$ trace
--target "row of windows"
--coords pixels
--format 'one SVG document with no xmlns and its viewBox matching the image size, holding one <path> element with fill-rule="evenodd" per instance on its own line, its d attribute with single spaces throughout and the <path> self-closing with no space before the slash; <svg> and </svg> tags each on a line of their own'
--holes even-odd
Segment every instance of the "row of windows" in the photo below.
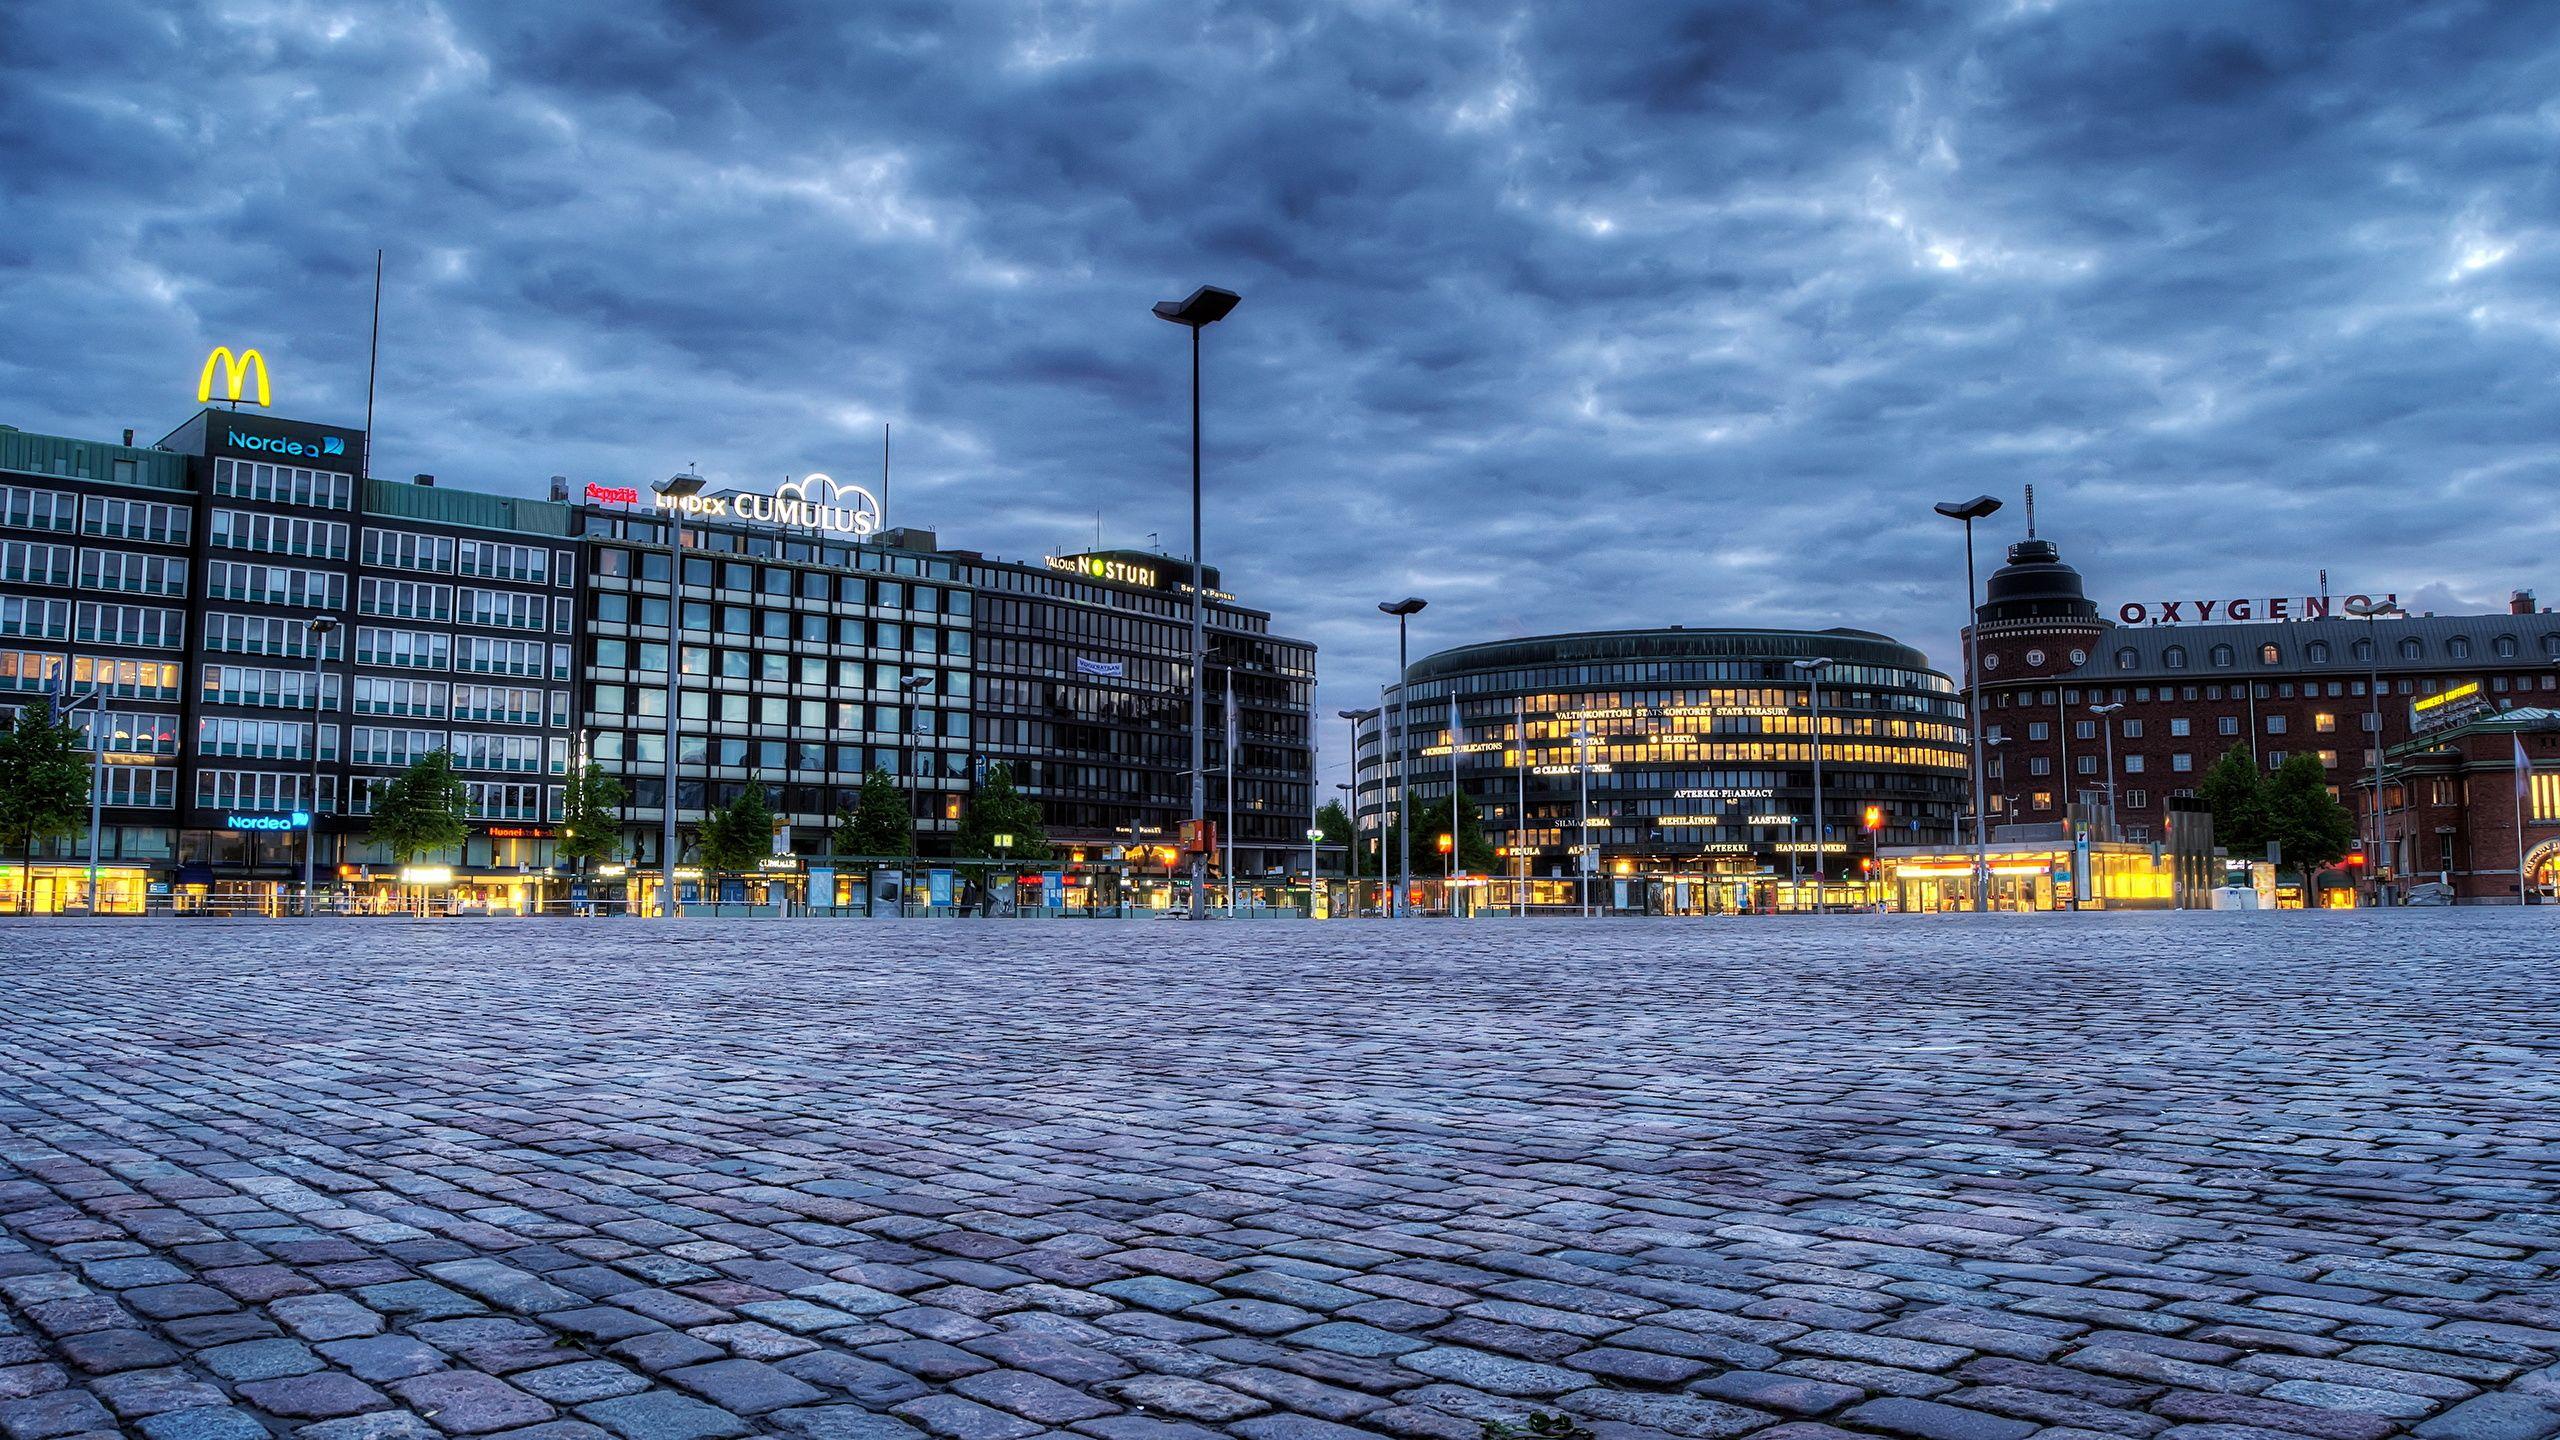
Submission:
<svg viewBox="0 0 2560 1440">
<path fill-rule="evenodd" d="M 971 615 L 975 599 L 970 591 L 855 573 L 774 565 L 760 567 L 741 561 L 718 561 L 702 556 L 687 556 L 682 581 L 686 591 L 717 590 L 779 598 L 791 597 L 843 607 L 898 609 L 963 616 Z M 665 549 L 635 551 L 604 545 L 594 551 L 595 575 L 664 586 L 672 571 Z M 876 563 L 861 568 L 877 570 Z M 865 549 L 864 558 L 876 552 Z"/>
<path fill-rule="evenodd" d="M 109 710 L 102 716 L 107 732 L 105 749 L 115 752 L 174 757 L 178 752 L 179 717 L 156 713 Z M 81 735 L 85 746 L 99 717 L 96 711 L 85 709 L 72 713 L 69 722 Z"/>
<path fill-rule="evenodd" d="M 845 690 L 867 689 L 896 693 L 905 677 L 928 676 L 933 682 L 924 693 L 963 698 L 971 693 L 971 674 L 964 670 L 937 670 L 896 663 L 792 655 L 770 651 L 688 644 L 683 646 L 679 656 L 685 676 L 789 683 L 797 675 L 799 684 Z M 640 677 L 663 676 L 667 667 L 667 645 L 662 641 L 631 641 L 601 636 L 591 643 L 592 665 L 599 670 L 636 670 Z"/>
<path fill-rule="evenodd" d="M 905 706 L 765 695 L 713 694 L 697 688 L 683 691 L 680 719 L 695 721 L 717 720 L 723 724 L 850 732 L 867 730 L 887 734 L 943 735 L 964 738 L 971 733 L 971 716 L 964 710 L 940 710 L 928 705 Z M 603 683 L 590 686 L 589 714 L 600 724 L 613 724 L 628 716 L 646 719 L 665 717 L 665 689 Z"/>
<path fill-rule="evenodd" d="M 466 807 L 469 817 L 483 821 L 555 821 L 564 817 L 563 786 L 499 781 L 468 781 Z M 371 776 L 355 778 L 350 812 L 359 816 L 371 814 L 378 794 L 395 777 Z"/>
<path fill-rule="evenodd" d="M 73 656 L 70 688 L 73 694 L 102 693 L 109 698 L 175 701 L 181 698 L 182 668 L 175 663 L 90 656 Z M 56 689 L 65 656 L 55 652 L 0 650 L 0 690 L 36 691 Z"/>
<path fill-rule="evenodd" d="M 340 510 L 352 509 L 354 477 L 346 473 L 224 457 L 214 463 L 213 491 L 214 495 Z"/>
<path fill-rule="evenodd" d="M 0 486 L 0 524 L 10 528 L 66 533 L 177 545 L 187 544 L 191 534 L 191 512 L 183 506 L 106 496 L 88 496 L 17 486 Z"/>
<path fill-rule="evenodd" d="M 145 648 L 183 649 L 185 612 L 177 609 L 83 601 L 76 605 L 74 631 L 78 641 Z"/>
<path fill-rule="evenodd" d="M 165 596 L 182 597 L 188 593 L 189 560 L 182 556 L 89 548 L 79 552 L 79 588 Z"/>
<path fill-rule="evenodd" d="M 2455 634 L 2444 642 L 2444 659 L 2462 661 L 2474 658 L 2476 646 L 2470 637 Z M 2498 659 L 2515 659 L 2523 652 L 2517 636 L 2501 634 L 2490 638 L 2491 655 Z M 2427 644 L 2415 635 L 2397 639 L 2394 648 L 2399 659 L 2413 661 L 2427 658 Z M 2306 664 L 2329 664 L 2334 660 L 2332 648 L 2326 640 L 2305 643 L 2301 657 Z M 2236 648 L 2228 644 L 2215 644 L 2206 651 L 2209 666 L 2228 669 L 2236 664 Z M 2190 655 L 2183 645 L 2171 645 L 2161 650 L 2160 665 L 2168 669 L 2188 669 Z M 2262 666 L 2275 667 L 2286 663 L 2282 646 L 2272 642 L 2259 645 L 2256 658 Z M 2351 661 L 2370 664 L 2376 656 L 2371 638 L 2358 638 L 2348 647 Z M 2118 648 L 2114 659 L 2119 670 L 2140 669 L 2141 655 L 2135 647 Z M 2560 632 L 2545 632 L 2538 643 L 2545 659 L 2560 659 Z"/>
<path fill-rule="evenodd" d="M 315 805 L 311 775 L 299 770 L 236 770 L 201 768 L 195 774 L 195 804 L 198 808 L 242 812 L 269 812 L 303 810 L 332 814 L 336 807 L 337 777 L 331 773 L 318 776 Z"/>
<path fill-rule="evenodd" d="M 343 573 L 291 566 L 211 559 L 206 565 L 206 594 L 213 599 L 336 611 L 344 609 L 346 577 Z"/>
<path fill-rule="evenodd" d="M 343 561 L 347 557 L 349 527 L 342 522 L 318 521 L 295 516 L 216 509 L 212 513 L 210 542 L 214 547 Z"/>
<path fill-rule="evenodd" d="M 350 734 L 350 755 L 353 763 L 403 768 L 439 750 L 449 752 L 457 769 L 539 772 L 547 766 L 554 773 L 566 772 L 568 752 L 566 738 L 506 733 L 358 726 Z"/>
<path fill-rule="evenodd" d="M 197 747 L 200 754 L 217 757 L 274 760 L 312 760 L 314 724 L 307 722 L 217 717 L 200 717 L 198 726 Z M 318 725 L 319 760 L 334 760 L 337 755 L 338 725 Z"/>
<path fill-rule="evenodd" d="M 210 704 L 288 709 L 312 709 L 314 682 L 319 682 L 320 709 L 335 711 L 339 706 L 341 680 L 335 675 L 314 676 L 308 669 L 299 668 L 203 665 L 199 681 L 204 702 Z"/>
<path fill-rule="evenodd" d="M 307 621 L 293 618 L 214 611 L 205 614 L 205 631 L 202 649 L 208 652 L 253 654 L 308 659 L 314 655 L 315 641 L 321 658 L 333 660 L 340 656 L 343 627 L 316 634 Z"/>
<path fill-rule="evenodd" d="M 923 747 L 837 745 L 817 741 L 763 740 L 686 734 L 679 737 L 679 765 L 688 766 L 718 765 L 750 769 L 778 777 L 790 772 L 820 772 L 859 777 L 876 768 L 894 777 L 904 777 L 911 762 L 919 779 L 966 779 L 970 772 L 969 755 L 959 750 L 939 750 Z M 664 768 L 666 751 L 664 733 L 648 731 L 630 733 L 606 730 L 592 736 L 590 755 L 600 764 L 633 766 L 643 771 Z"/>
</svg>

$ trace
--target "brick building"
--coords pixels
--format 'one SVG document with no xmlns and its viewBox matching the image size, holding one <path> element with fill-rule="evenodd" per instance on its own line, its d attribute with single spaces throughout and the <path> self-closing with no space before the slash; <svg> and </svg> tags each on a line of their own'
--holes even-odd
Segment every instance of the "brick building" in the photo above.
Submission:
<svg viewBox="0 0 2560 1440">
<path fill-rule="evenodd" d="M 2513 904 L 2521 872 L 2532 903 L 2550 903 L 2560 882 L 2560 709 L 2537 704 L 2500 711 L 2480 710 L 2467 720 L 2390 747 L 2385 759 L 2385 796 L 2393 801 L 2393 832 L 2406 836 L 2406 884 L 2443 886 L 2455 904 Z"/>
<path fill-rule="evenodd" d="M 2397 767 L 2387 778 L 2378 822 L 2370 798 L 2376 746 L 2396 747 L 2413 738 L 2413 707 L 2470 684 L 2487 710 L 2560 705 L 2560 615 L 2535 609 L 2530 592 L 2518 592 L 2506 614 L 2358 619 L 2324 597 L 2237 606 L 2238 613 L 2288 618 L 2129 625 L 2104 616 L 2053 541 L 2031 537 L 2009 547 L 2007 564 L 1990 576 L 1976 618 L 1982 670 L 1986 805 L 1996 823 L 2059 823 L 2072 804 L 2114 805 L 2121 832 L 2132 842 L 2162 838 L 2168 797 L 2193 794 L 2201 777 L 2225 751 L 2242 746 L 2269 773 L 2295 753 L 2313 752 L 2329 773 L 2331 790 L 2357 812 L 2383 878 L 2437 870 L 2430 823 L 2414 809 Z M 2230 603 L 2193 606 L 2202 613 L 2234 613 Z M 2126 604 L 2118 615 L 2153 615 L 2155 608 Z"/>
</svg>

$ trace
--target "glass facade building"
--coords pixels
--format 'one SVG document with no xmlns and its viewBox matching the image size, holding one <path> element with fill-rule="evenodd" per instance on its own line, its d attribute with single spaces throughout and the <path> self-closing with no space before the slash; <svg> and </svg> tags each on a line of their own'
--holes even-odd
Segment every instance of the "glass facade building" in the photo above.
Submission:
<svg viewBox="0 0 2560 1440">
<path fill-rule="evenodd" d="M 1961 694 L 1914 649 L 1874 632 L 1670 628 L 1536 637 L 1460 647 L 1415 660 L 1402 688 L 1389 686 L 1377 713 L 1359 722 L 1354 765 L 1363 872 L 1373 878 L 1396 857 L 1375 852 L 1408 782 L 1415 808 L 1446 800 L 1454 783 L 1478 810 L 1503 867 L 1459 899 L 1465 905 L 1578 906 L 1578 867 L 1591 866 L 1591 900 L 1605 909 L 1665 911 L 1788 908 L 1813 905 L 1816 873 L 1824 874 L 1832 904 L 1880 898 L 1882 886 L 1868 864 L 1876 847 L 1947 839 L 1968 801 L 1966 717 Z M 1828 660 L 1819 677 L 1822 826 L 1813 819 L 1814 682 L 1795 662 Z M 1441 863 L 1430 836 L 1415 836 L 1414 879 L 1437 888 Z"/>
</svg>

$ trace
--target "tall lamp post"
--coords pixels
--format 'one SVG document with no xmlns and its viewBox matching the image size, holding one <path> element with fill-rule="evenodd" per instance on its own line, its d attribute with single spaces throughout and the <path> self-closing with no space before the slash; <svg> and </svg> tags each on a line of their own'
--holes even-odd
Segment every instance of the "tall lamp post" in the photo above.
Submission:
<svg viewBox="0 0 2560 1440">
<path fill-rule="evenodd" d="M 2106 786 L 2108 830 L 2113 838 L 2122 839 L 2118 820 L 2118 779 L 2114 747 L 2114 722 L 2110 717 L 2124 708 L 2123 702 L 2091 705 L 2090 713 L 2097 718 L 2102 730 L 2105 763 L 2107 771 Z"/>
<path fill-rule="evenodd" d="M 1410 857 L 1410 784 L 1408 715 L 1408 618 L 1426 608 L 1427 602 L 1420 597 L 1407 597 L 1397 601 L 1379 603 L 1378 610 L 1397 619 L 1399 664 L 1395 726 L 1396 735 L 1399 844 L 1397 889 L 1392 912 L 1398 918 L 1406 917 L 1411 877 Z"/>
<path fill-rule="evenodd" d="M 920 858 L 920 848 L 916 841 L 918 781 L 914 759 L 914 696 L 934 682 L 931 674 L 907 674 L 899 679 L 900 751 L 900 767 L 905 784 L 910 856 Z M 899 914 L 903 918 L 906 911 L 906 897 L 913 884 L 912 869 L 899 889 Z"/>
<path fill-rule="evenodd" d="M 86 907 L 91 916 L 99 915 L 100 851 L 102 828 L 102 799 L 107 720 L 104 704 L 106 690 L 102 681 L 94 682 L 87 695 L 70 699 L 70 660 L 66 654 L 59 684 L 60 699 L 52 718 L 59 723 L 68 724 L 67 716 L 85 706 L 89 708 L 88 745 L 90 753 L 88 856 Z M 29 897 L 19 897 L 22 913 Z"/>
<path fill-rule="evenodd" d="M 1816 914 L 1824 914 L 1827 904 L 1827 827 L 1823 804 L 1822 769 L 1822 732 L 1820 686 L 1822 675 L 1834 662 L 1828 657 L 1815 657 L 1792 662 L 1792 668 L 1807 678 L 1812 742 L 1812 788 L 1813 852 L 1816 875 Z"/>
<path fill-rule="evenodd" d="M 2367 641 L 2370 748 L 2373 759 L 2372 767 L 2374 864 L 2367 868 L 2372 877 L 2378 903 L 2390 895 L 2383 872 L 2396 870 L 2389 852 L 2383 786 L 2383 741 L 2378 639 L 2374 622 L 2381 618 L 2406 615 L 2405 609 L 2393 601 L 2361 602 L 2351 599 L 2344 603 L 2345 611 L 2367 623 Z"/>
<path fill-rule="evenodd" d="M 301 913 L 307 916 L 314 911 L 317 845 L 320 826 L 320 717 L 322 713 L 323 659 L 327 637 L 339 627 L 338 617 L 324 614 L 312 617 L 307 623 L 312 653 L 312 704 L 309 820 L 305 827 L 303 894 Z"/>
<path fill-rule="evenodd" d="M 1590 918 L 1590 879 L 1597 866 L 1597 850 L 1590 840 L 1589 811 L 1589 771 L 1588 748 L 1592 736 L 1586 724 L 1577 726 L 1572 735 L 1575 745 L 1578 787 L 1577 830 L 1576 844 L 1572 848 L 1575 858 L 1580 918 Z"/>
<path fill-rule="evenodd" d="M 1310 869 L 1308 919 L 1315 919 L 1316 899 L 1320 883 L 1319 846 L 1323 833 L 1319 827 L 1311 823 L 1306 833 L 1309 846 Z"/>
<path fill-rule="evenodd" d="M 1359 834 L 1356 787 L 1350 782 L 1340 782 L 1334 787 L 1344 795 L 1344 810 L 1349 823 L 1349 832 L 1346 847 L 1346 874 L 1347 884 L 1346 907 L 1349 918 L 1360 918 L 1360 870 L 1358 856 Z"/>
<path fill-rule="evenodd" d="M 1376 709 L 1340 709 L 1336 715 L 1348 723 L 1350 745 L 1346 753 L 1346 783 L 1339 786 L 1346 796 L 1346 813 L 1351 823 L 1349 874 L 1351 885 L 1348 908 L 1352 917 L 1358 918 L 1361 907 L 1358 891 L 1359 873 L 1356 850 L 1360 839 L 1358 821 L 1360 817 L 1359 793 L 1356 785 L 1358 732 L 1361 723 L 1382 713 Z"/>
<path fill-rule="evenodd" d="M 1978 913 L 1987 910 L 1988 867 L 1987 862 L 1987 828 L 1984 816 L 1981 685 L 1973 528 L 1974 522 L 1998 511 L 2002 503 L 1995 497 L 1984 495 L 1962 502 L 1937 502 L 1935 512 L 1964 524 L 1967 598 L 1966 611 L 1967 668 L 1970 691 L 1968 729 L 1975 816 L 1974 839 L 1973 909 Z"/>
<path fill-rule="evenodd" d="M 1191 817 L 1196 838 L 1206 821 L 1204 672 L 1205 668 L 1204 608 L 1206 588 L 1202 549 L 1201 330 L 1222 319 L 1241 301 L 1237 292 L 1203 285 L 1184 300 L 1157 302 L 1152 311 L 1158 318 L 1187 327 L 1191 333 L 1191 587 L 1190 646 Z M 1191 859 L 1190 918 L 1202 919 L 1207 855 L 1195 847 Z"/>
<path fill-rule="evenodd" d="M 660 918 L 682 917 L 676 874 L 678 854 L 677 794 L 679 771 L 679 718 L 681 687 L 682 597 L 684 585 L 682 531 L 685 502 L 700 494 L 705 484 L 703 477 L 685 471 L 653 485 L 668 522 L 668 545 L 670 562 L 664 743 L 665 747 L 662 806 Z"/>
</svg>

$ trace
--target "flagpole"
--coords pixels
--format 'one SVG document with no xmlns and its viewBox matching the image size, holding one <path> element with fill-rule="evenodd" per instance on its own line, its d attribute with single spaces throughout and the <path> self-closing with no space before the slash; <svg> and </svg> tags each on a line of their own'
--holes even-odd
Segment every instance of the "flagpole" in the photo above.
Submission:
<svg viewBox="0 0 2560 1440">
<path fill-rule="evenodd" d="M 1512 828 L 1513 850 L 1518 874 L 1515 880 L 1515 910 L 1517 918 L 1525 918 L 1527 865 L 1525 856 L 1520 853 L 1519 838 L 1526 827 L 1526 762 L 1525 697 L 1515 697 L 1515 778 L 1517 787 L 1515 820 Z"/>
<path fill-rule="evenodd" d="M 2514 827 L 2518 884 L 2518 902 L 2520 909 L 2528 904 L 2525 862 L 2524 799 L 2532 777 L 2531 763 L 2521 743 L 2521 732 L 2510 732 L 2517 774 L 2513 796 Z"/>
<path fill-rule="evenodd" d="M 1449 701 L 1450 772 L 1451 786 L 1450 809 L 1450 849 L 1444 863 L 1444 904 L 1451 918 L 1456 918 L 1457 912 L 1454 881 L 1460 832 L 1459 754 L 1460 730 L 1458 703 L 1453 689 Z"/>
<path fill-rule="evenodd" d="M 1239 721 L 1235 690 L 1236 672 L 1232 666 L 1225 667 L 1225 739 L 1224 752 L 1226 815 L 1225 862 L 1229 919 L 1237 916 L 1237 894 L 1234 773 L 1236 752 L 1240 738 Z"/>
</svg>

